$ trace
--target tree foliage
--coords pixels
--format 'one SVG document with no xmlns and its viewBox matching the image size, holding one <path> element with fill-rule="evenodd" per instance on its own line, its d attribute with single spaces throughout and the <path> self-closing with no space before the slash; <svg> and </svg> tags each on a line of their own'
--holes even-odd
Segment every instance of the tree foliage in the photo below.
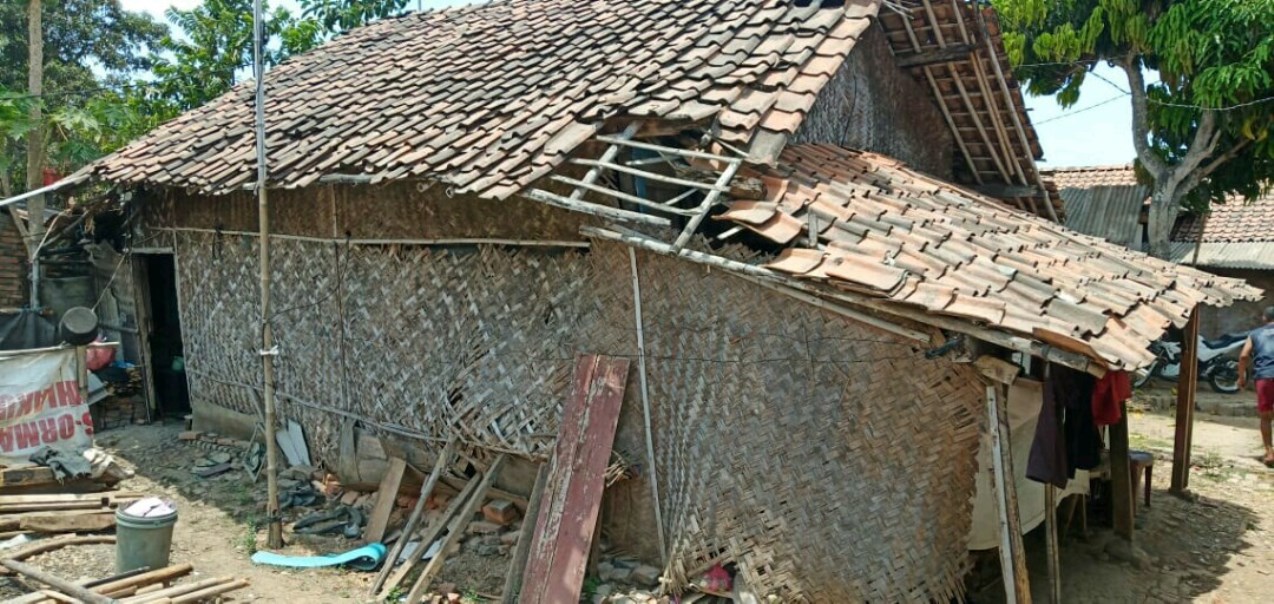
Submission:
<svg viewBox="0 0 1274 604">
<path fill-rule="evenodd" d="M 13 194 L 13 183 L 25 182 L 24 142 L 36 126 L 46 134 L 48 161 L 63 174 L 120 147 L 181 112 L 205 104 L 251 76 L 253 57 L 253 0 L 206 0 L 190 10 L 169 9 L 165 14 L 166 23 L 122 9 L 119 0 L 45 0 L 42 8 L 45 64 L 44 93 L 37 98 L 24 94 L 27 76 L 27 0 L 0 0 L 0 133 L 0 194 Z M 264 61 L 270 66 L 310 49 L 351 28 L 402 12 L 409 0 L 300 0 L 301 14 L 266 6 Z M 31 103 L 40 103 L 44 114 L 40 124 L 30 123 Z"/>
<path fill-rule="evenodd" d="M 1134 118 L 1132 131 L 1139 170 L 1153 183 L 1155 194 L 1151 213 L 1160 212 L 1159 225 L 1151 224 L 1152 247 L 1166 236 L 1164 227 L 1182 206 L 1199 210 L 1236 194 L 1253 198 L 1274 178 L 1274 100 L 1274 24 L 1274 0 L 992 0 L 1003 26 L 1005 44 L 1018 75 L 1033 94 L 1054 94 L 1064 107 L 1079 101 L 1080 87 L 1095 65 L 1104 61 L 1122 67 L 1129 77 Z M 1159 81 L 1145 83 L 1144 73 L 1158 71 Z"/>
</svg>

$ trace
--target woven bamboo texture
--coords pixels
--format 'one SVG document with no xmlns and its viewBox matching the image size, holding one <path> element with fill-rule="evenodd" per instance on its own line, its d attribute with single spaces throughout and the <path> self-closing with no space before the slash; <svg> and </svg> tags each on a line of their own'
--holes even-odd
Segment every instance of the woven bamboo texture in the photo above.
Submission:
<svg viewBox="0 0 1274 604">
<path fill-rule="evenodd" d="M 925 360 L 914 343 L 853 323 L 724 274 L 677 260 L 639 254 L 657 466 L 671 560 L 667 572 L 677 589 L 715 561 L 734 561 L 752 587 L 787 601 L 911 601 L 960 597 L 979 429 L 980 391 L 972 374 L 945 360 Z M 627 249 L 599 243 L 589 252 L 476 247 L 443 249 L 276 240 L 272 247 L 280 413 L 305 425 L 314 458 L 335 460 L 340 422 L 345 416 L 438 440 L 456 437 L 466 446 L 544 459 L 551 451 L 575 353 L 585 351 L 632 358 L 637 354 Z M 176 231 L 181 303 L 192 398 L 256 414 L 259 385 L 256 238 Z M 630 381 L 618 442 L 641 442 L 639 387 Z"/>
</svg>

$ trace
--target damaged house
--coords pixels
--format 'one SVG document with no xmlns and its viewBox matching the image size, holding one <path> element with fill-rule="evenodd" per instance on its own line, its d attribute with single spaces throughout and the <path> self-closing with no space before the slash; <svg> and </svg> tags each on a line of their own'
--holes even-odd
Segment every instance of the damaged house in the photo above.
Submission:
<svg viewBox="0 0 1274 604">
<path fill-rule="evenodd" d="M 356 434 L 376 435 L 431 455 L 453 438 L 480 464 L 501 452 L 535 463 L 551 457 L 577 353 L 630 358 L 614 449 L 638 475 L 607 488 L 601 528 L 611 541 L 658 565 L 674 591 L 716 562 L 727 563 L 758 593 L 819 602 L 945 600 L 962 596 L 979 445 L 989 429 L 986 383 L 958 347 L 1030 357 L 1095 375 L 1138 367 L 1152 359 L 1146 345 L 1201 304 L 1225 305 L 1255 293 L 1242 283 L 1154 259 L 1059 226 L 1060 202 L 1035 170 L 1040 151 L 1004 57 L 993 14 L 966 2 L 734 0 L 510 0 L 389 19 L 356 30 L 272 70 L 266 82 L 276 386 L 280 416 L 303 427 L 312 457 L 350 480 L 376 481 L 354 460 Z M 171 266 L 170 293 L 178 310 L 164 329 L 178 331 L 196 425 L 251 427 L 259 414 L 261 379 L 252 89 L 243 87 L 190 112 L 66 180 L 108 182 L 129 195 L 129 252 L 153 266 Z"/>
</svg>

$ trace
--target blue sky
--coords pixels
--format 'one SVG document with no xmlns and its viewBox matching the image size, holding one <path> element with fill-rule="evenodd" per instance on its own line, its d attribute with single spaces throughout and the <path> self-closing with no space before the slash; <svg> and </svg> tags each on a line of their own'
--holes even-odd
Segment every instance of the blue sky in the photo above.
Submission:
<svg viewBox="0 0 1274 604">
<path fill-rule="evenodd" d="M 1088 78 L 1083 87 L 1080 100 L 1074 107 L 1064 110 L 1050 97 L 1026 97 L 1029 113 L 1038 133 L 1044 153 L 1043 166 L 1072 166 L 1128 163 L 1134 156 L 1131 132 L 1131 110 L 1129 98 L 1113 85 L 1098 78 Z M 121 0 L 122 5 L 129 10 L 149 12 L 162 20 L 164 10 L 171 5 L 186 9 L 199 4 L 202 0 Z M 1121 71 L 1101 66 L 1096 72 L 1127 90 L 1127 80 Z M 469 3 L 462 0 L 416 0 L 412 3 L 427 8 Z M 297 10 L 296 0 L 280 0 L 270 4 Z"/>
</svg>

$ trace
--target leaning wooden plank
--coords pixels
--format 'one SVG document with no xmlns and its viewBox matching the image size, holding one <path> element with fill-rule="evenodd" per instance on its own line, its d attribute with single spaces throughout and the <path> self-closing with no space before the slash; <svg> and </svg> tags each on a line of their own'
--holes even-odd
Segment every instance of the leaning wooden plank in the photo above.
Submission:
<svg viewBox="0 0 1274 604">
<path fill-rule="evenodd" d="M 470 480 L 460 493 L 453 498 L 444 512 L 436 521 L 428 526 L 421 536 L 419 550 L 409 559 L 404 561 L 385 583 L 382 591 L 392 591 L 399 586 L 410 573 L 421 561 L 430 546 L 450 523 L 452 518 L 457 515 L 478 487 L 479 480 Z M 390 563 L 388 559 L 386 564 Z"/>
<path fill-rule="evenodd" d="M 134 604 L 151 603 L 155 601 L 201 591 L 208 588 L 233 582 L 234 577 L 218 577 L 190 583 L 176 585 L 132 597 L 123 601 L 127 604 Z"/>
<path fill-rule="evenodd" d="M 16 560 L 6 558 L 0 560 L 0 565 L 13 571 L 50 586 L 65 594 L 72 596 L 88 604 L 110 604 L 118 601 L 94 592 L 61 578 Z"/>
<path fill-rule="evenodd" d="M 571 394 L 564 410 L 540 510 L 535 520 L 536 528 L 528 562 L 523 575 L 523 589 L 519 601 L 525 604 L 549 604 L 579 600 L 604 488 L 605 472 L 613 443 L 629 367 L 629 360 L 595 355 L 580 355 L 577 359 Z"/>
<path fill-rule="evenodd" d="M 420 491 L 418 499 L 410 515 L 401 532 L 402 537 L 397 540 L 381 568 L 369 591 L 369 595 L 375 597 L 384 584 L 411 535 L 414 533 L 426 507 L 427 501 L 446 467 L 451 461 L 455 440 L 449 440 L 438 454 L 435 464 Z"/>
<path fill-rule="evenodd" d="M 506 460 L 506 455 L 501 453 L 491 465 L 474 492 L 458 515 L 452 522 L 440 549 L 422 571 L 406 599 L 407 604 L 415 604 L 420 602 L 433 577 L 441 570 L 442 563 L 449 549 L 456 544 L 464 533 L 468 522 L 480 508 L 485 498 L 487 491 L 495 479 Z"/>
<path fill-rule="evenodd" d="M 79 600 L 52 590 L 41 590 L 41 594 L 45 596 L 49 600 L 51 600 L 56 603 L 78 604 Z"/>
<path fill-rule="evenodd" d="M 249 585 L 249 581 L 245 579 L 238 579 L 231 582 L 211 587 L 198 591 L 171 598 L 172 604 L 182 604 L 198 602 L 232 591 L 244 588 Z M 158 601 L 152 604 L 159 604 Z"/>
<path fill-rule="evenodd" d="M 364 539 L 368 542 L 380 542 L 383 538 L 400 489 L 406 467 L 405 459 L 394 457 L 389 460 L 389 466 L 380 484 L 377 492 L 376 503 L 370 515 L 364 534 Z"/>
<path fill-rule="evenodd" d="M 35 513 L 21 518 L 19 526 L 21 530 L 50 533 L 89 532 L 94 532 L 106 530 L 115 526 L 115 512 L 106 512 L 94 512 L 74 514 L 64 513 Z"/>
<path fill-rule="evenodd" d="M 525 519 L 521 528 L 517 545 L 507 572 L 501 599 L 502 604 L 517 604 L 518 596 L 522 587 L 523 573 L 527 564 L 532 540 L 534 536 L 535 524 L 548 475 L 548 464 L 540 464 L 537 475 L 530 497 L 530 503 L 524 515 Z"/>
<path fill-rule="evenodd" d="M 131 587 L 135 588 L 156 583 L 167 582 L 186 575 L 193 571 L 193 566 L 189 563 L 183 563 L 124 578 L 97 586 L 93 589 L 100 593 L 110 593 L 120 591 Z"/>
</svg>

